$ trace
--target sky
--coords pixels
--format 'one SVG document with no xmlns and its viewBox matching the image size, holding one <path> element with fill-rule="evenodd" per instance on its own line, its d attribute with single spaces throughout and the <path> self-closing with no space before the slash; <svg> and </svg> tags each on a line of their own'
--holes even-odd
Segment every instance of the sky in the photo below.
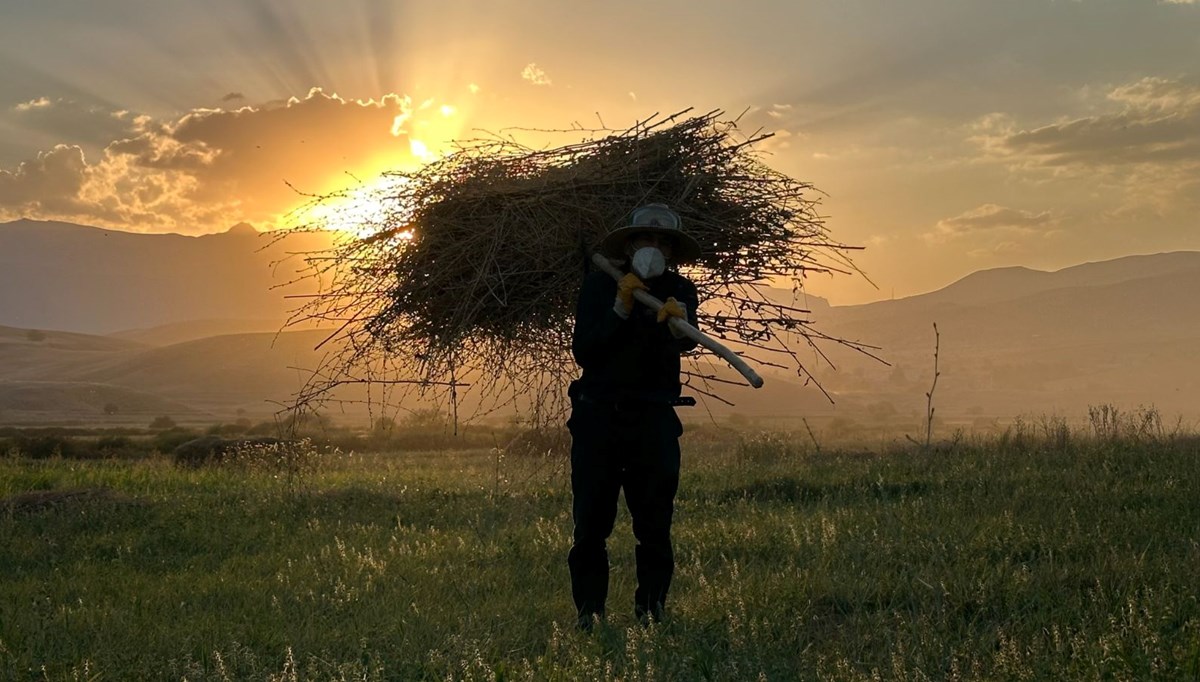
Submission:
<svg viewBox="0 0 1200 682">
<path fill-rule="evenodd" d="M 854 259 L 867 276 L 814 277 L 805 288 L 843 305 L 932 291 L 976 270 L 1013 265 L 1052 269 L 1131 254 L 1200 249 L 1200 6 L 1195 0 L 613 0 L 585 4 L 553 0 L 325 1 L 239 0 L 2 0 L 0 33 L 0 221 L 29 216 L 141 232 L 212 233 L 244 221 L 269 230 L 309 195 L 371 185 L 382 171 L 412 169 L 453 141 L 503 131 L 597 127 L 621 129 L 658 112 L 725 110 L 745 130 L 776 134 L 761 146 L 765 163 L 819 189 L 820 210 L 834 240 L 865 247 Z"/>
</svg>

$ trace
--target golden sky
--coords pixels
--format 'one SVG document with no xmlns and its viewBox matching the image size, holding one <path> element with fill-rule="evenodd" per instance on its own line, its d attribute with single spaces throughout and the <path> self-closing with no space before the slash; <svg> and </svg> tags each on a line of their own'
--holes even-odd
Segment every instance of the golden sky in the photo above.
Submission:
<svg viewBox="0 0 1200 682">
<path fill-rule="evenodd" d="M 19 0 L 5 5 L 0 33 L 0 219 L 56 219 L 134 231 L 196 234 L 219 231 L 244 220 L 266 229 L 300 201 L 298 191 L 320 193 L 371 181 L 384 169 L 410 167 L 452 139 L 511 128 L 626 127 L 638 119 L 687 107 L 742 113 L 743 128 L 773 131 L 767 163 L 825 191 L 822 211 L 835 238 L 868 247 L 856 260 L 880 288 L 856 277 L 812 281 L 808 289 L 843 304 L 927 292 L 978 269 L 1010 265 L 1053 268 L 1129 254 L 1200 248 L 1200 5 L 1194 0 L 867 0 L 562 2 L 554 0 L 401 2 L 244 0 L 67 2 Z"/>
</svg>

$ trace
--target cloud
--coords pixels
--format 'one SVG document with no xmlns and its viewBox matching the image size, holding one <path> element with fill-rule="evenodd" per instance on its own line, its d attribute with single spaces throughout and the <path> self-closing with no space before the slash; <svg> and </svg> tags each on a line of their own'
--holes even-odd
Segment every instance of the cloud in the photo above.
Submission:
<svg viewBox="0 0 1200 682">
<path fill-rule="evenodd" d="M 784 129 L 780 129 L 771 132 L 771 136 L 761 142 L 760 147 L 767 151 L 777 152 L 789 149 L 791 145 L 792 138 L 797 137 L 791 131 Z"/>
<path fill-rule="evenodd" d="M 129 229 L 201 232 L 217 230 L 241 220 L 263 223 L 276 222 L 279 216 L 305 200 L 296 192 L 321 193 L 347 184 L 346 173 L 397 167 L 414 161 L 412 127 L 418 126 L 423 134 L 451 124 L 453 108 L 432 107 L 432 100 L 415 107 L 409 98 L 391 94 L 377 100 L 348 100 L 315 88 L 304 97 L 233 109 L 197 109 L 171 121 L 123 112 L 108 112 L 114 134 L 94 155 L 79 145 L 58 145 L 9 170 L 0 170 L 0 218 L 22 216 L 76 220 Z M 58 104 L 31 106 L 29 111 L 53 110 Z"/>
<path fill-rule="evenodd" d="M 52 105 L 52 101 L 45 97 L 40 97 L 35 99 L 17 104 L 13 107 L 16 112 L 27 112 L 33 110 L 45 108 Z"/>
<path fill-rule="evenodd" d="M 1018 242 L 1008 240 L 982 246 L 983 247 L 968 250 L 966 254 L 969 258 L 978 259 L 1015 254 L 1023 251 L 1023 245 Z"/>
<path fill-rule="evenodd" d="M 1107 99 L 1120 107 L 1117 111 L 1063 121 L 1030 129 L 1004 131 L 999 137 L 984 135 L 978 138 L 990 150 L 1012 158 L 1043 166 L 1080 169 L 1107 168 L 1145 164 L 1195 166 L 1200 160 L 1200 83 L 1159 78 L 1144 78 L 1136 82 L 1114 88 L 1108 92 Z"/>
<path fill-rule="evenodd" d="M 222 97 L 220 101 L 224 103 L 230 102 L 241 101 L 245 100 L 245 96 L 240 92 L 230 92 Z"/>
<path fill-rule="evenodd" d="M 17 208 L 18 212 L 31 210 L 43 205 L 48 205 L 60 210 L 74 210 L 72 203 L 83 185 L 86 166 L 82 149 L 77 146 L 59 145 L 50 150 L 38 154 L 37 158 L 21 163 L 13 172 L 0 170 L 0 205 Z"/>
<path fill-rule="evenodd" d="M 1082 98 L 1096 113 L 1081 117 L 1070 117 L 1040 126 L 1021 125 L 1012 114 L 994 113 L 977 120 L 969 128 L 968 139 L 983 148 L 985 161 L 1005 163 L 1017 179 L 1035 184 L 1050 182 L 1063 192 L 1088 188 L 1090 204 L 1103 207 L 1106 214 L 1188 219 L 1200 208 L 1200 104 L 1200 79 L 1194 77 L 1175 79 L 1148 76 L 1122 85 L 1084 89 Z M 1094 91 L 1103 99 L 1088 101 Z"/>
<path fill-rule="evenodd" d="M 521 72 L 521 77 L 535 85 L 540 86 L 549 86 L 553 83 L 544 70 L 535 63 L 528 63 Z"/>
<path fill-rule="evenodd" d="M 14 105 L 5 117 L 12 124 L 25 131 L 35 133 L 53 141 L 69 140 L 84 147 L 88 153 L 98 153 L 109 141 L 135 133 L 137 122 L 127 111 L 116 109 L 107 105 L 91 104 L 63 98 L 51 100 L 45 96 Z"/>
<path fill-rule="evenodd" d="M 1010 255 L 1030 250 L 1031 245 L 1039 245 L 1061 236 L 1062 232 L 1057 226 L 1060 219 L 1049 211 L 1036 212 L 1017 209 L 992 203 L 986 203 L 955 216 L 938 221 L 933 230 L 922 235 L 926 243 L 933 245 L 943 245 L 952 242 L 955 250 L 973 259 L 987 258 Z"/>
<path fill-rule="evenodd" d="M 765 113 L 770 117 L 776 119 L 781 119 L 794 108 L 791 104 L 773 104 Z"/>
<path fill-rule="evenodd" d="M 1050 211 L 1033 212 L 1016 209 L 991 203 L 987 203 L 956 216 L 939 221 L 936 226 L 937 233 L 942 236 L 953 237 L 975 233 L 996 232 L 1001 231 L 1011 233 L 1028 233 L 1039 230 L 1044 230 L 1055 222 Z"/>
</svg>

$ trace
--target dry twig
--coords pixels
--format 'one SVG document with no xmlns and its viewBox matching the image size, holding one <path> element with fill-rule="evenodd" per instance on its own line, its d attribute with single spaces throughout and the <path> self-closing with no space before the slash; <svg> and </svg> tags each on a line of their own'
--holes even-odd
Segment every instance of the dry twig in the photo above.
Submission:
<svg viewBox="0 0 1200 682">
<path fill-rule="evenodd" d="M 586 140 L 551 149 L 532 149 L 504 137 L 457 142 L 452 153 L 412 173 L 388 173 L 392 188 L 373 198 L 384 210 L 358 229 L 371 236 L 346 242 L 328 253 L 310 254 L 308 276 L 320 280 L 321 294 L 303 300 L 288 323 L 334 322 L 327 359 L 296 398 L 295 408 L 315 407 L 340 385 L 405 377 L 415 391 L 446 390 L 455 407 L 474 391 L 475 417 L 516 402 L 536 420 L 557 418 L 563 408 L 563 386 L 577 373 L 569 353 L 575 299 L 593 247 L 637 206 L 658 200 L 680 212 L 686 229 L 702 243 L 704 256 L 684 271 L 697 285 L 702 303 L 700 322 L 707 333 L 742 348 L 781 353 L 805 382 L 814 379 L 785 338 L 794 334 L 819 353 L 817 341 L 840 343 L 869 353 L 870 347 L 814 332 L 805 311 L 772 299 L 767 286 L 786 281 L 797 291 L 809 275 L 858 272 L 847 254 L 857 248 L 832 240 L 818 212 L 814 188 L 766 167 L 753 147 L 770 135 L 741 136 L 733 123 L 719 121 L 720 111 L 691 117 L 685 113 L 650 118 L 624 131 L 588 130 Z M 324 227 L 300 212 L 294 230 L 307 231 Z M 310 208 L 333 198 L 316 196 Z"/>
</svg>

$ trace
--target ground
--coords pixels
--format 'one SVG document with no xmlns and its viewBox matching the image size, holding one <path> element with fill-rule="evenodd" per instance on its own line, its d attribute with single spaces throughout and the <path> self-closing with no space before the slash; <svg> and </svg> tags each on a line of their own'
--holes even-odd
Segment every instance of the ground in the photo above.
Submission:
<svg viewBox="0 0 1200 682">
<path fill-rule="evenodd" d="M 104 460 L 30 459 L 13 452 L 0 462 L 0 679 L 719 679 L 1195 679 L 1200 673 L 1200 515 L 1200 441 L 1182 434 L 1041 434 L 1028 430 L 922 446 L 896 443 L 818 449 L 806 433 L 758 434 L 698 429 L 686 436 L 675 536 L 678 567 L 666 622 L 643 629 L 632 617 L 633 542 L 624 510 L 612 541 L 613 582 L 609 621 L 590 636 L 574 631 L 565 561 L 571 529 L 566 463 L 560 456 L 506 456 L 494 449 L 356 454 L 321 449 L 186 469 L 161 456 Z"/>
</svg>

